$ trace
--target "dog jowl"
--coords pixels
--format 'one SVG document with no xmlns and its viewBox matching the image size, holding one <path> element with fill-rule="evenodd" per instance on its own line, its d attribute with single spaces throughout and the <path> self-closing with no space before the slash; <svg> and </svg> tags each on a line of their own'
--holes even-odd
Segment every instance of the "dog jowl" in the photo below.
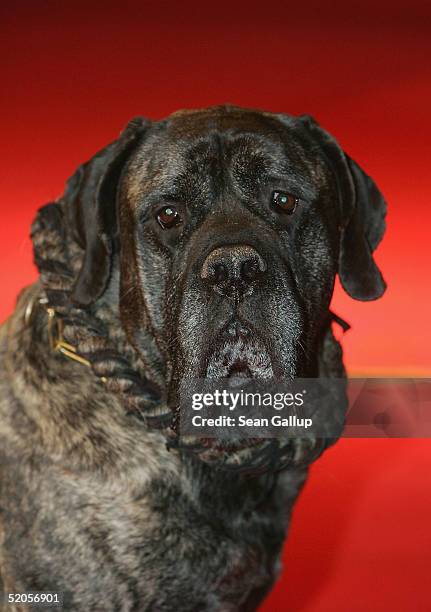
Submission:
<svg viewBox="0 0 431 612">
<path fill-rule="evenodd" d="M 384 232 L 385 203 L 375 184 L 310 116 L 297 117 L 224 106 L 194 111 L 180 111 L 161 121 L 133 119 L 118 139 L 77 170 L 60 199 L 41 210 L 31 231 L 41 280 L 23 293 L 1 339 L 5 374 L 1 380 L 2 448 L 2 494 L 0 574 L 6 589 L 62 591 L 67 610 L 255 610 L 275 579 L 290 511 L 310 464 L 330 441 L 297 441 L 284 458 L 278 443 L 254 441 L 246 450 L 198 441 L 190 452 L 178 442 L 175 421 L 180 388 L 191 378 L 290 380 L 300 377 L 344 377 L 341 350 L 332 333 L 329 306 L 337 273 L 346 292 L 355 299 L 370 300 L 381 297 L 386 286 L 372 256 Z M 24 559 L 21 533 L 26 529 L 35 534 Z M 241 472 L 241 457 L 255 469 Z"/>
</svg>

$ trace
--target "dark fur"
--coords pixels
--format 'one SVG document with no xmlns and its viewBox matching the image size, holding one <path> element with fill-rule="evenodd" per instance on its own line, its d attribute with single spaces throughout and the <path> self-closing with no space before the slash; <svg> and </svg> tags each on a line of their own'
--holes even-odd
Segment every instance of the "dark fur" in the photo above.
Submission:
<svg viewBox="0 0 431 612">
<path fill-rule="evenodd" d="M 254 377 L 343 376 L 341 349 L 332 334 L 328 312 L 336 273 L 348 293 L 356 299 L 376 299 L 386 287 L 371 255 L 384 233 L 385 203 L 373 182 L 310 117 L 295 118 L 226 106 L 175 114 L 160 123 L 134 119 L 120 137 L 76 172 L 59 204 L 65 220 L 64 235 L 75 276 L 69 300 L 77 307 L 91 310 L 104 323 L 116 345 L 174 406 L 182 383 L 189 377 L 226 374 L 240 361 Z M 23 321 L 28 301 L 43 294 L 39 282 L 21 294 L 15 313 L 0 330 L 0 438 L 0 579 L 6 591 L 62 591 L 66 610 L 136 610 L 186 612 L 256 610 L 279 572 L 279 557 L 293 504 L 307 475 L 307 463 L 290 465 L 275 478 L 268 474 L 253 477 L 223 472 L 177 450 L 167 451 L 165 437 L 125 413 L 120 396 L 109 391 L 89 369 L 54 352 L 49 348 L 45 310 L 36 303 L 30 322 Z M 215 286 L 205 281 L 214 249 L 246 244 L 265 262 L 265 271 L 248 285 Z M 293 216 L 278 216 L 267 203 L 274 188 L 298 194 L 302 202 Z M 164 232 L 153 216 L 163 203 L 175 201 L 185 220 L 181 226 Z"/>
</svg>

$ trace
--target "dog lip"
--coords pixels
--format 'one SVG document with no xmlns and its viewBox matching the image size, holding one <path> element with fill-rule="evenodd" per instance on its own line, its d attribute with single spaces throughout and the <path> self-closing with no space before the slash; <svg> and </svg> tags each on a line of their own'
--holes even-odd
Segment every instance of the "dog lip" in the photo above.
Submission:
<svg viewBox="0 0 431 612">
<path fill-rule="evenodd" d="M 204 358 L 202 364 L 204 377 L 211 377 L 230 379 L 238 379 L 269 378 L 273 370 L 272 359 L 267 349 L 262 341 L 255 337 L 248 337 L 238 336 L 231 338 L 227 341 L 225 336 L 218 341 L 212 349 Z"/>
<path fill-rule="evenodd" d="M 245 361 L 240 360 L 236 360 L 229 368 L 226 378 L 253 378 L 253 375 L 248 365 Z"/>
</svg>

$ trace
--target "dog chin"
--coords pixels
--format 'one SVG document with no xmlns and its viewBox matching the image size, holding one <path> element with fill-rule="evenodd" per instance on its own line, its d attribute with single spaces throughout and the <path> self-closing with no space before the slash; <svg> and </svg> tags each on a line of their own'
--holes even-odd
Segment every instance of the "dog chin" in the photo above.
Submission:
<svg viewBox="0 0 431 612">
<path fill-rule="evenodd" d="M 240 382 L 246 379 L 268 379 L 272 378 L 274 374 L 270 355 L 263 343 L 256 340 L 251 340 L 237 339 L 222 342 L 210 353 L 206 357 L 203 369 L 204 377 L 209 378 L 222 378 Z"/>
</svg>

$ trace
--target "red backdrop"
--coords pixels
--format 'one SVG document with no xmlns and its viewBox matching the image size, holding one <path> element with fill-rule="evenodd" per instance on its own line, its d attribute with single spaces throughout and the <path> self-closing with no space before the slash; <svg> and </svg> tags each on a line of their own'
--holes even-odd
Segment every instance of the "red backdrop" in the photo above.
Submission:
<svg viewBox="0 0 431 612">
<path fill-rule="evenodd" d="M 353 324 L 344 341 L 346 361 L 351 374 L 430 375 L 430 208 L 427 197 L 430 191 L 431 4 L 415 0 L 406 4 L 373 0 L 328 3 L 308 0 L 307 6 L 269 0 L 260 4 L 221 1 L 217 3 L 183 2 L 174 7 L 164 2 L 75 3 L 5 1 L 0 9 L 2 57 L 2 160 L 0 258 L 2 279 L 0 320 L 11 312 L 18 289 L 35 278 L 28 228 L 38 206 L 58 195 L 75 167 L 115 136 L 130 117 L 140 113 L 157 119 L 177 109 L 226 102 L 292 113 L 311 112 L 376 180 L 389 202 L 388 231 L 376 257 L 390 287 L 382 300 L 372 303 L 353 302 L 337 287 L 332 308 Z M 284 574 L 262 610 L 298 611 L 431 610 L 429 571 L 431 563 L 430 496 L 431 448 L 429 440 L 343 440 L 313 467 L 310 479 L 296 509 L 284 558 Z"/>
</svg>

